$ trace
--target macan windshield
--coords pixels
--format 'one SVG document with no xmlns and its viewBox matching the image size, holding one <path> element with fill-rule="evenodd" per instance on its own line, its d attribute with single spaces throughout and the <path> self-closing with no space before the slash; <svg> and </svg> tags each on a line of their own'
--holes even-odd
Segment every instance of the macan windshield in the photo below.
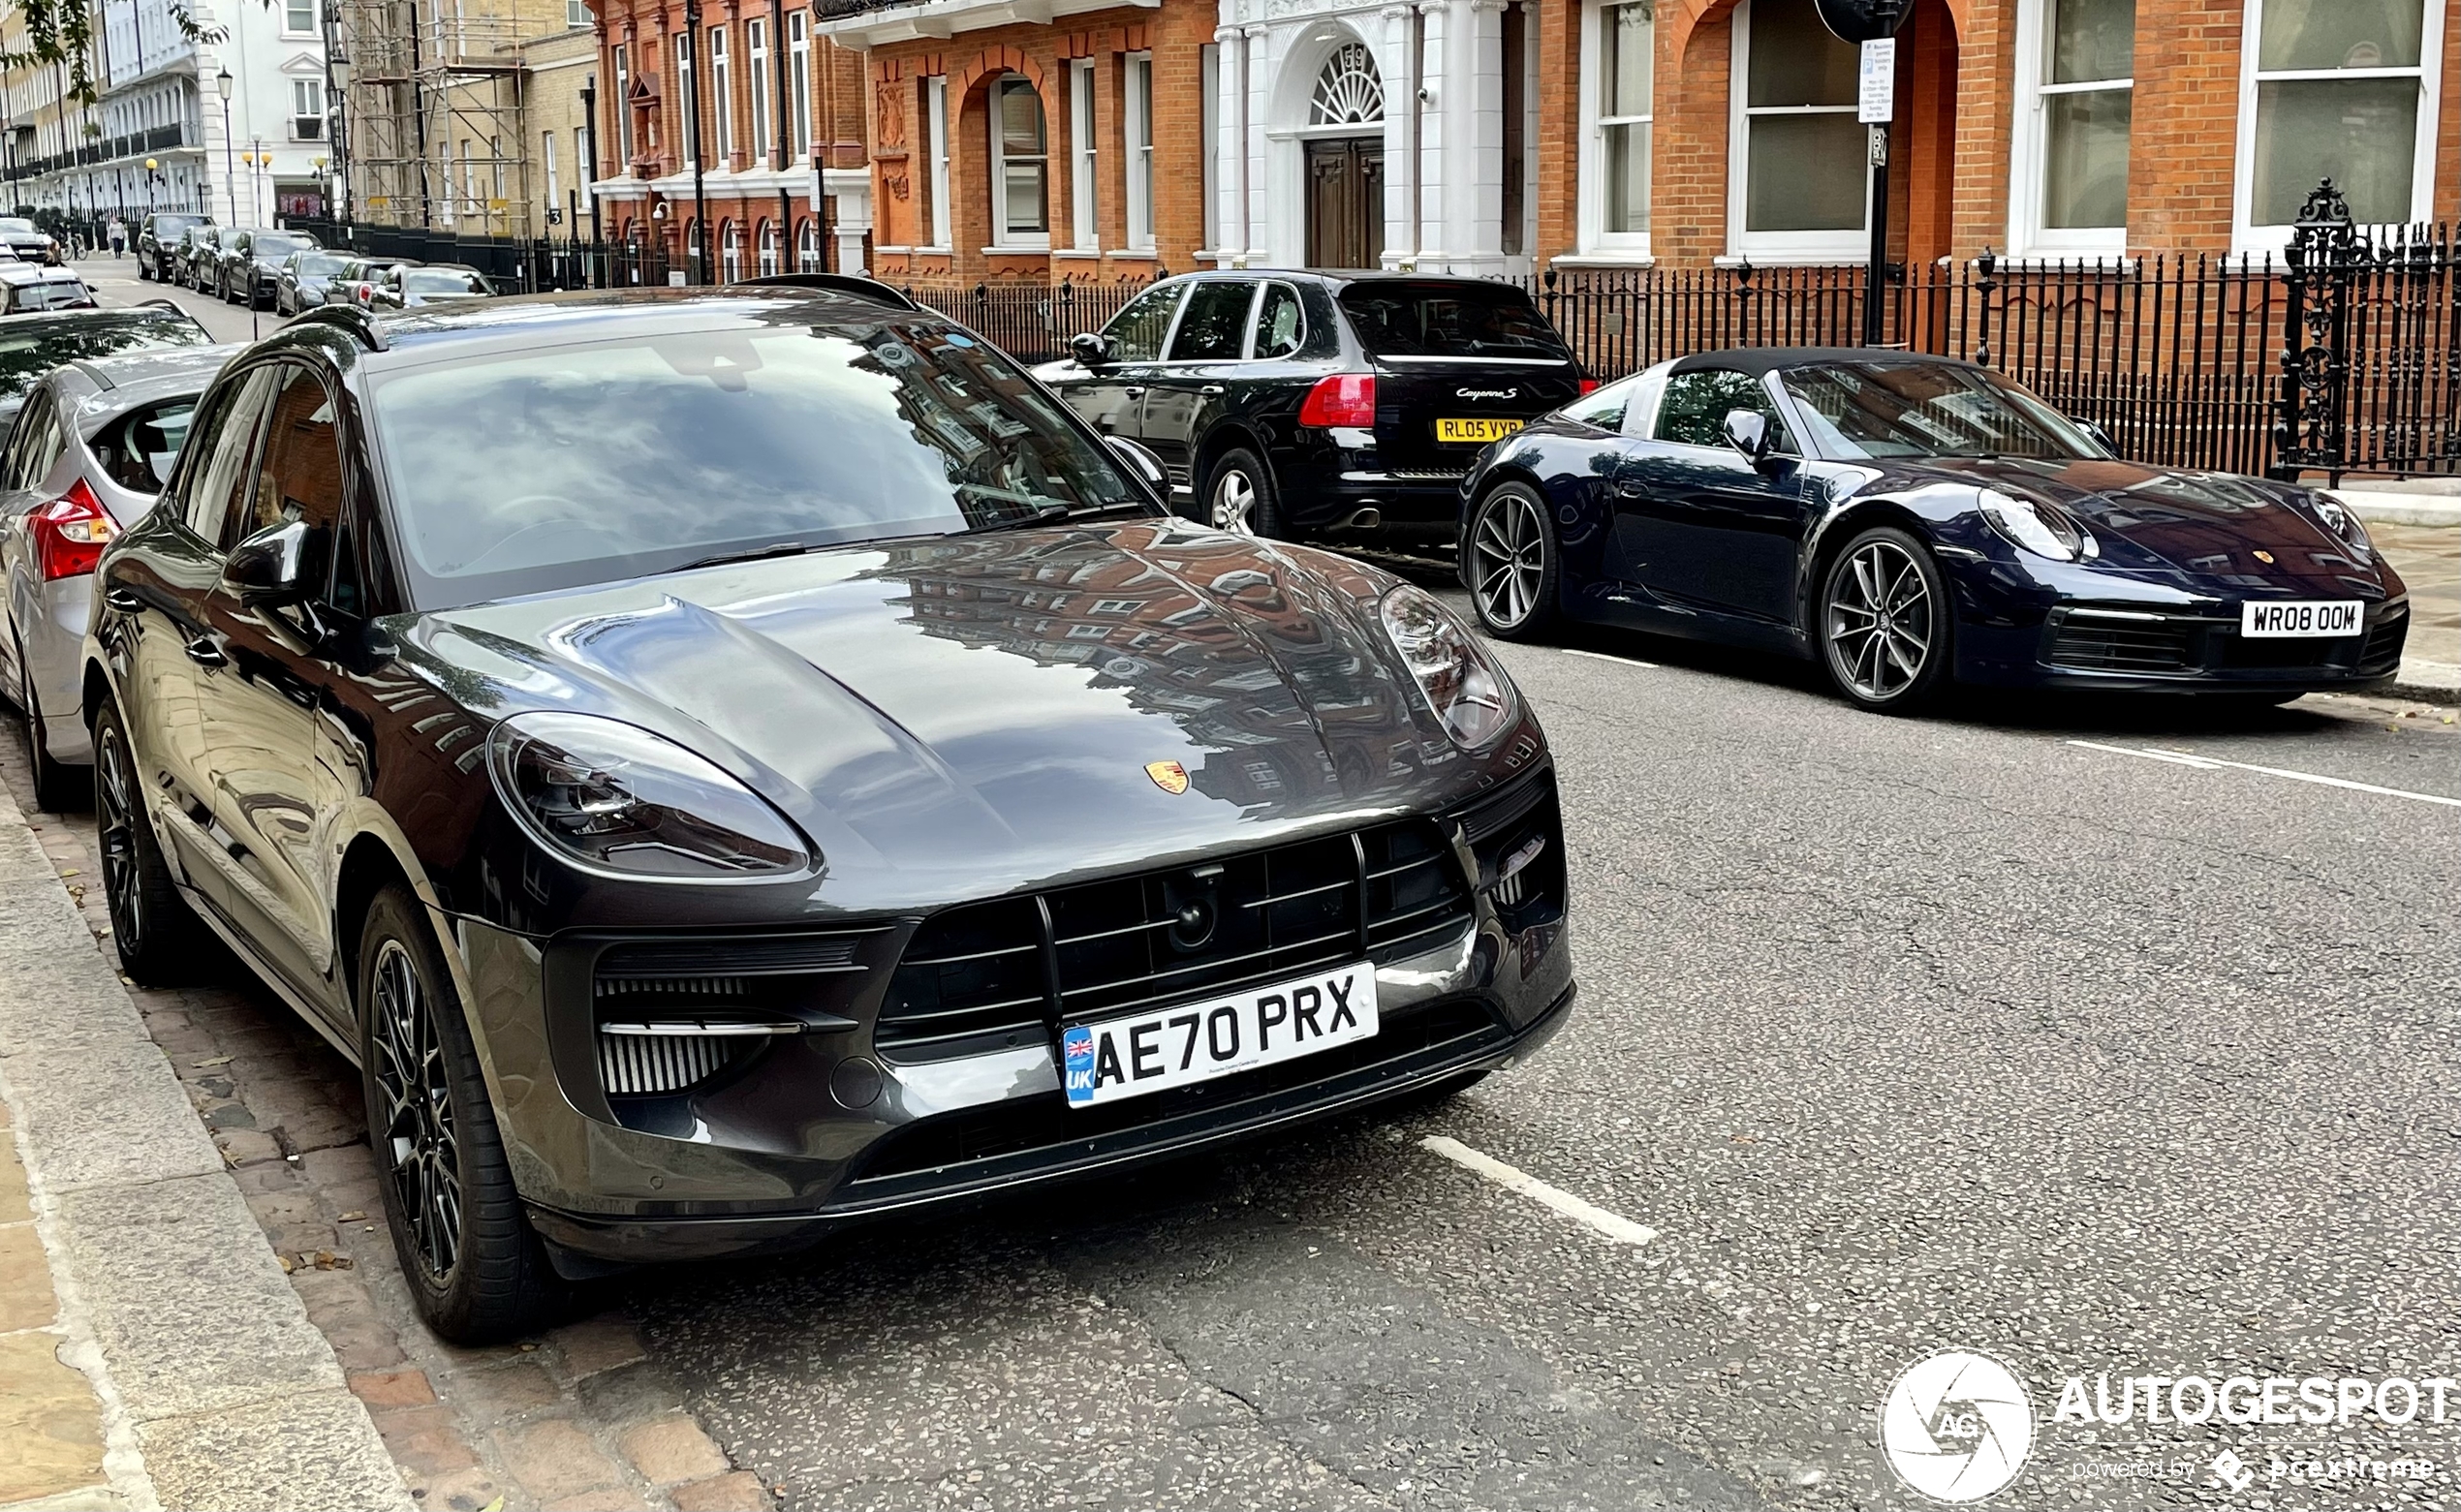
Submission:
<svg viewBox="0 0 2461 1512">
<path fill-rule="evenodd" d="M 1783 370 L 1782 382 L 1805 414 L 1812 439 L 1822 455 L 1840 459 L 1912 457 L 1978 457 L 2103 458 L 2109 453 L 2072 422 L 2031 395 L 1975 368 L 1944 363 L 1817 363 Z"/>
<path fill-rule="evenodd" d="M 963 532 L 1151 505 L 1107 455 L 999 353 L 954 330 L 918 319 L 867 327 L 781 325 L 653 335 L 410 368 L 377 380 L 371 407 L 407 573 L 419 606 L 432 609 L 681 569 L 708 561 L 881 539 Z"/>
</svg>

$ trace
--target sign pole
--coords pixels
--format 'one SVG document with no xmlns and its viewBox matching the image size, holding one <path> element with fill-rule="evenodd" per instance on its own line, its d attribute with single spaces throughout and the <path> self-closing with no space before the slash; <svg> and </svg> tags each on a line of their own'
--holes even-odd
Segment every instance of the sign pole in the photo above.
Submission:
<svg viewBox="0 0 2461 1512">
<path fill-rule="evenodd" d="M 1889 194 L 1889 124 L 1892 120 L 1897 41 L 1889 35 L 1859 44 L 1858 119 L 1867 129 L 1870 180 L 1869 261 L 1863 305 L 1861 344 L 1870 347 L 1882 344 L 1885 331 L 1884 317 L 1886 295 L 1886 256 Z"/>
</svg>

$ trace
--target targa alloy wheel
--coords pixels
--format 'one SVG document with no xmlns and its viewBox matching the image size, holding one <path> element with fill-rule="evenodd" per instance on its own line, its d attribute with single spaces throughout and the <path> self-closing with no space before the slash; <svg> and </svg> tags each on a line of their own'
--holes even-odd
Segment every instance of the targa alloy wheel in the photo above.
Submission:
<svg viewBox="0 0 2461 1512">
<path fill-rule="evenodd" d="M 416 1252 L 431 1285 L 449 1287 L 459 1260 L 462 1213 L 460 1153 L 448 1080 L 449 1073 L 433 1009 L 405 946 L 397 939 L 382 941 L 373 968 L 370 1072 L 379 1095 L 382 1127 L 375 1131 L 376 1152 L 393 1185 Z"/>
<path fill-rule="evenodd" d="M 1516 491 L 1506 491 L 1480 515 L 1472 543 L 1473 579 L 1481 611 L 1491 624 L 1502 630 L 1516 629 L 1538 609 L 1547 563 L 1546 528 L 1537 501 Z"/>
<path fill-rule="evenodd" d="M 1843 694 L 1869 709 L 1896 709 L 1914 706 L 1938 684 L 1947 654 L 1947 608 L 1942 585 L 1920 543 L 1901 530 L 1884 527 L 1863 534 L 1850 542 L 1828 571 L 1821 617 L 1822 638 L 1828 671 Z"/>
</svg>

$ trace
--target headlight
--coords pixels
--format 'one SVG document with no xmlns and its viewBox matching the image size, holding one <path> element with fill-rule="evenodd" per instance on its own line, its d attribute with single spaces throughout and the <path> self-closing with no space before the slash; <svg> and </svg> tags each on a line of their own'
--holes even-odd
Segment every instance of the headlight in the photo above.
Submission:
<svg viewBox="0 0 2461 1512">
<path fill-rule="evenodd" d="M 498 725 L 490 737 L 489 765 L 501 796 L 537 840 L 589 870 L 615 875 L 670 879 L 709 879 L 795 873 L 813 865 L 805 842 L 793 825 L 764 800 L 714 763 L 641 727 L 598 716 L 539 712 L 514 716 Z"/>
<path fill-rule="evenodd" d="M 1480 643 L 1440 601 L 1415 586 L 1401 585 L 1386 594 L 1380 604 L 1380 616 L 1386 632 L 1416 678 L 1428 703 L 1456 744 L 1475 750 L 1493 743 L 1511 724 L 1518 700 L 1512 683 Z"/>
<path fill-rule="evenodd" d="M 1980 489 L 1978 502 L 1985 517 L 1998 532 L 2024 550 L 2053 560 L 2066 562 L 2098 557 L 2099 547 L 2093 537 L 2059 509 L 2042 506 L 1988 488 Z"/>
<path fill-rule="evenodd" d="M 2351 547 L 2364 559 L 2372 555 L 2372 540 L 2359 517 L 2342 503 L 2326 494 L 2311 492 L 2306 496 L 2319 520 L 2340 540 Z"/>
</svg>

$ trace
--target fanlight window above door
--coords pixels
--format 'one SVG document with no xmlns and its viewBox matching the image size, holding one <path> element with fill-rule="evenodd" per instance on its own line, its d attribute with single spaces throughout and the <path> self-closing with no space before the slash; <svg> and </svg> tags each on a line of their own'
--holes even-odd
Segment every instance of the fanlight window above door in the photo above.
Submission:
<svg viewBox="0 0 2461 1512">
<path fill-rule="evenodd" d="M 1355 42 L 1342 46 L 1328 58 L 1320 75 L 1313 96 L 1311 121 L 1313 127 L 1380 122 L 1384 117 L 1384 102 L 1380 77 L 1368 47 Z"/>
</svg>

